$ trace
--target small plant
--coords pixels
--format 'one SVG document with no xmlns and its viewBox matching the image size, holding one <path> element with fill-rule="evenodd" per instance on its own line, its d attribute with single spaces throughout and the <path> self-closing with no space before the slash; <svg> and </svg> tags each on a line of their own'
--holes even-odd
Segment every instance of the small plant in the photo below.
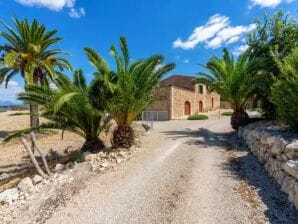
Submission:
<svg viewBox="0 0 298 224">
<path fill-rule="evenodd" d="M 224 112 L 220 115 L 225 116 L 232 116 L 233 112 Z"/>
<path fill-rule="evenodd" d="M 208 120 L 208 116 L 206 115 L 198 114 L 200 115 L 191 115 L 186 119 L 191 120 Z"/>
</svg>

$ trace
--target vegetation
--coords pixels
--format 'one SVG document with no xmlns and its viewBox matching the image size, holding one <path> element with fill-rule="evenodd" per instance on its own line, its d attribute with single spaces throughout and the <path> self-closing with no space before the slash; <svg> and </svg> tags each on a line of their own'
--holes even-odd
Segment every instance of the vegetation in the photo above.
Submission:
<svg viewBox="0 0 298 224">
<path fill-rule="evenodd" d="M 232 55 L 227 49 L 223 49 L 223 58 L 212 57 L 206 65 L 201 65 L 210 73 L 199 72 L 198 75 L 197 81 L 201 83 L 205 83 L 208 87 L 209 91 L 215 91 L 218 93 L 226 100 L 230 103 L 234 112 L 231 118 L 231 124 L 233 128 L 237 130 L 241 126 L 247 124 L 248 120 L 248 116 L 245 110 L 247 106 L 248 100 L 253 96 L 254 92 L 254 87 L 252 84 L 252 78 L 254 74 L 255 74 L 260 63 L 256 60 L 251 58 L 249 52 L 245 52 L 244 54 L 240 55 L 236 61 Z"/>
<path fill-rule="evenodd" d="M 232 116 L 233 114 L 233 112 L 224 112 L 220 115 L 225 116 Z"/>
<path fill-rule="evenodd" d="M 186 119 L 191 120 L 208 120 L 208 116 L 207 115 L 199 114 L 197 115 L 192 115 L 188 116 L 188 118 Z"/>
<path fill-rule="evenodd" d="M 293 130 L 298 131 L 298 71 L 298 47 L 296 47 L 293 52 L 282 60 L 276 59 L 278 63 L 276 63 L 280 70 L 282 75 L 283 75 L 283 79 L 278 79 L 273 86 L 272 91 L 272 101 L 276 109 L 278 119 L 285 123 L 289 125 Z"/>
<path fill-rule="evenodd" d="M 24 78 L 26 86 L 34 84 L 35 85 L 48 84 L 49 80 L 53 80 L 57 73 L 57 69 L 61 71 L 66 68 L 66 69 L 71 70 L 70 64 L 63 58 L 59 55 L 66 53 L 58 49 L 50 49 L 53 45 L 59 42 L 61 38 L 53 36 L 58 32 L 54 30 L 47 31 L 45 25 L 40 25 L 36 19 L 31 24 L 26 19 L 22 21 L 16 19 L 12 19 L 15 29 L 11 27 L 3 21 L 1 21 L 2 25 L 6 28 L 7 32 L 1 31 L 0 36 L 4 38 L 5 42 L 0 48 L 2 55 L 0 58 L 0 84 L 4 82 L 7 88 L 8 83 L 15 75 L 20 74 Z M 39 125 L 38 112 L 38 104 L 30 104 L 30 121 L 31 127 L 35 127 Z"/>
<path fill-rule="evenodd" d="M 97 97 L 96 95 L 92 95 L 90 84 L 88 86 L 81 70 L 77 70 L 73 76 L 73 80 L 70 80 L 67 76 L 60 74 L 58 78 L 54 79 L 55 89 L 45 85 L 41 86 L 32 85 L 28 85 L 25 93 L 19 94 L 19 99 L 29 103 L 34 103 L 42 106 L 41 109 L 41 116 L 49 120 L 49 123 L 42 124 L 36 128 L 45 129 L 59 129 L 71 131 L 85 138 L 85 143 L 83 147 L 83 151 L 94 151 L 102 149 L 104 146 L 102 142 L 99 138 L 100 133 L 106 126 L 108 119 L 104 112 L 95 108 L 92 104 L 91 99 Z M 30 132 L 33 130 L 27 129 L 27 130 L 10 135 L 6 140 L 7 140 L 21 134 Z"/>
<path fill-rule="evenodd" d="M 276 108 L 271 101 L 271 86 L 278 80 L 283 79 L 283 72 L 281 72 L 280 67 L 275 63 L 276 59 L 282 60 L 289 55 L 296 46 L 298 46 L 298 25 L 295 19 L 290 17 L 282 11 L 279 11 L 269 18 L 266 13 L 262 23 L 260 19 L 256 19 L 257 28 L 247 37 L 247 43 L 251 52 L 251 57 L 262 59 L 264 62 L 261 69 L 263 73 L 257 77 L 258 79 L 254 81 L 256 97 L 261 103 L 261 107 L 264 113 L 267 118 L 275 118 L 276 113 Z"/>
<path fill-rule="evenodd" d="M 152 102 L 153 98 L 152 90 L 158 85 L 161 78 L 175 67 L 175 64 L 164 64 L 164 58 L 160 55 L 155 55 L 145 59 L 136 60 L 134 63 L 130 61 L 129 53 L 127 43 L 124 37 L 120 37 L 120 44 L 121 54 L 119 54 L 115 46 L 113 44 L 110 49 L 110 54 L 114 57 L 116 64 L 116 69 L 113 71 L 103 58 L 93 50 L 89 48 L 84 48 L 90 62 L 96 69 L 95 75 L 95 80 L 93 84 L 92 91 L 97 93 L 104 101 L 97 101 L 96 98 L 93 102 L 99 110 L 105 108 L 112 118 L 116 121 L 118 125 L 117 129 L 114 133 L 113 140 L 114 147 L 130 147 L 133 143 L 133 130 L 131 126 L 132 123 L 145 108 Z"/>
</svg>

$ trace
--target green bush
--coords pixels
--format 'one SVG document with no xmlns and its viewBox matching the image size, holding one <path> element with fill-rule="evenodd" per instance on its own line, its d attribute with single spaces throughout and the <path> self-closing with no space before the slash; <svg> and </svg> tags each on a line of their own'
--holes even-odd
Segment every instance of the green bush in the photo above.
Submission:
<svg viewBox="0 0 298 224">
<path fill-rule="evenodd" d="M 208 120 L 208 116 L 207 115 L 203 115 L 202 114 L 198 115 L 190 115 L 188 118 L 188 120 Z"/>
<path fill-rule="evenodd" d="M 298 78 L 294 78 L 296 79 L 287 79 L 278 81 L 273 85 L 272 92 L 272 101 L 275 106 L 277 110 L 277 115 L 279 120 L 286 124 L 290 126 L 293 130 L 298 131 Z"/>
<path fill-rule="evenodd" d="M 225 116 L 232 116 L 233 112 L 224 112 L 220 115 Z"/>
</svg>

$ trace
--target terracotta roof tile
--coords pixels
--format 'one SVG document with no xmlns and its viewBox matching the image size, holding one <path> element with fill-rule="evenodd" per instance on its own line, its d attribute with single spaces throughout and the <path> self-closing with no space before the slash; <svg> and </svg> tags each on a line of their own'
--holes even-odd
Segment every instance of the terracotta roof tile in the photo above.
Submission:
<svg viewBox="0 0 298 224">
<path fill-rule="evenodd" d="M 192 81 L 196 78 L 192 76 L 180 75 L 174 75 L 161 81 L 160 84 L 161 87 L 174 86 L 189 90 L 195 91 L 195 86 L 193 82 Z"/>
</svg>

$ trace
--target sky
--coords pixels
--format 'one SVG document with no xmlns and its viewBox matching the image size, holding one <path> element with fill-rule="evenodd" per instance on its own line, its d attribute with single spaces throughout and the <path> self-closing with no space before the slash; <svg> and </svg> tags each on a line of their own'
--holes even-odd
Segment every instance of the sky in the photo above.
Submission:
<svg viewBox="0 0 298 224">
<path fill-rule="evenodd" d="M 88 80 L 92 80 L 93 67 L 89 64 L 83 51 L 84 46 L 96 49 L 108 62 L 112 67 L 114 63 L 113 59 L 109 54 L 109 47 L 113 44 L 118 44 L 120 36 L 124 35 L 127 39 L 131 58 L 135 59 L 147 57 L 154 54 L 163 54 L 166 62 L 176 62 L 176 69 L 167 75 L 177 74 L 194 75 L 201 70 L 199 64 L 205 64 L 213 55 L 220 56 L 223 48 L 227 47 L 236 56 L 246 49 L 245 38 L 246 34 L 255 29 L 254 20 L 257 17 L 263 18 L 264 12 L 271 14 L 280 9 L 297 18 L 298 10 L 298 0 L 210 0 L 206 1 L 192 0 L 153 0 L 149 1 L 141 0 L 8 0 L 0 0 L 0 19 L 11 24 L 10 17 L 16 17 L 20 19 L 27 18 L 31 20 L 36 18 L 50 29 L 57 29 L 59 37 L 64 38 L 56 47 L 71 53 L 71 57 L 67 57 L 75 69 L 82 68 Z M 7 89 L 0 85 L 0 101 L 9 101 L 16 102 L 16 95 L 23 90 L 23 79 L 18 75 L 9 84 Z M 4 43 L 0 37 L 0 44 Z M 5 28 L 0 25 L 0 30 Z"/>
</svg>

